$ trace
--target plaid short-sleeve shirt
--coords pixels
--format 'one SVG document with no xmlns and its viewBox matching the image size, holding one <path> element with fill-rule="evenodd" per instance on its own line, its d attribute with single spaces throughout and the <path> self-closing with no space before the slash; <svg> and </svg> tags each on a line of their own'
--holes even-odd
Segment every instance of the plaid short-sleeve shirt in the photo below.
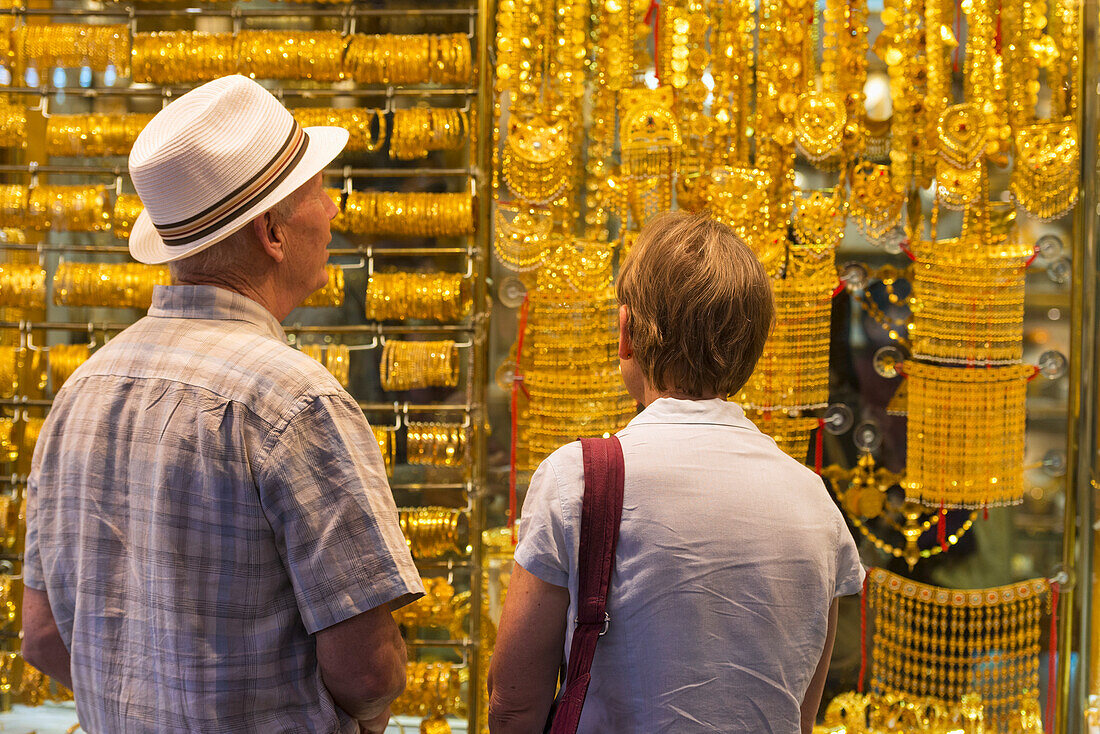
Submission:
<svg viewBox="0 0 1100 734">
<path fill-rule="evenodd" d="M 74 691 L 82 727 L 88 732 L 357 732 L 359 727 L 335 705 L 321 681 L 312 634 L 382 604 L 400 606 L 424 592 L 401 532 L 378 446 L 358 406 L 320 364 L 288 346 L 279 323 L 259 304 L 230 291 L 208 286 L 157 287 L 149 314 L 95 353 L 60 390 L 37 444 L 29 487 L 24 583 L 47 593 L 58 628 L 71 653 Z"/>
</svg>

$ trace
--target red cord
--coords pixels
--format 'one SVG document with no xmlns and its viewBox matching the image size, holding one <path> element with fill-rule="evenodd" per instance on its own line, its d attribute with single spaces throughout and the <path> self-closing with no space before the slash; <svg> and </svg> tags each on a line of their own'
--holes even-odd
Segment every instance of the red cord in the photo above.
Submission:
<svg viewBox="0 0 1100 734">
<path fill-rule="evenodd" d="M 866 631 L 869 575 L 865 575 L 861 597 L 860 636 L 860 669 L 857 689 L 861 695 L 864 691 L 864 683 L 867 667 L 867 636 Z"/>
<path fill-rule="evenodd" d="M 989 516 L 988 510 L 988 506 L 987 505 L 983 505 L 983 520 L 988 520 Z"/>
<path fill-rule="evenodd" d="M 652 0 L 643 21 L 653 28 L 654 46 L 654 62 L 655 74 L 659 85 L 660 83 L 660 66 L 658 62 L 659 54 L 659 44 L 660 6 L 658 0 Z"/>
<path fill-rule="evenodd" d="M 815 440 L 815 472 L 820 476 L 823 466 L 823 442 L 824 420 L 819 418 L 818 421 L 818 427 Z"/>
<path fill-rule="evenodd" d="M 1054 729 L 1056 681 L 1057 669 L 1056 670 L 1058 645 L 1057 632 L 1057 614 L 1060 588 L 1058 582 L 1051 582 L 1051 615 L 1050 638 L 1048 660 L 1048 676 L 1047 715 L 1045 730 L 1048 734 L 1052 734 Z"/>
<path fill-rule="evenodd" d="M 832 294 L 832 298 L 836 298 L 840 294 L 845 291 L 846 287 L 846 283 L 840 282 L 834 289 Z"/>
<path fill-rule="evenodd" d="M 944 508 L 943 501 L 941 500 L 939 512 L 938 533 L 938 539 L 941 547 L 941 551 L 946 552 L 949 550 L 947 539 L 946 524 L 946 511 Z"/>
<path fill-rule="evenodd" d="M 511 436 L 510 459 L 508 525 L 511 535 L 513 546 L 517 544 L 517 538 L 515 525 L 516 521 L 517 497 L 516 485 L 517 481 L 518 408 L 518 393 L 523 380 L 521 369 L 521 359 L 528 314 L 529 296 L 525 295 L 519 314 L 516 360 L 511 387 L 510 416 L 511 420 Z"/>
<path fill-rule="evenodd" d="M 909 260 L 915 262 L 916 258 L 909 247 L 910 243 L 908 239 L 905 239 L 899 242 L 899 246 L 904 254 L 906 255 Z"/>
</svg>

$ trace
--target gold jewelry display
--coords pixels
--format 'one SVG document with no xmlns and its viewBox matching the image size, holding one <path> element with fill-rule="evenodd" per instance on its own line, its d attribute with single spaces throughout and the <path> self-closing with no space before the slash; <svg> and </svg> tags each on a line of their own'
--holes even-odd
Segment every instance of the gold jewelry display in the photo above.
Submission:
<svg viewBox="0 0 1100 734">
<path fill-rule="evenodd" d="M 381 149 L 387 138 L 387 120 L 384 110 L 368 108 L 297 108 L 292 110 L 294 117 L 303 127 L 324 126 L 341 127 L 349 131 L 349 139 L 344 150 L 360 152 L 374 152 Z"/>
<path fill-rule="evenodd" d="M 148 309 L 151 304 L 153 288 L 157 285 L 170 285 L 171 278 L 168 266 L 153 266 L 136 263 L 87 263 L 59 262 L 53 278 L 53 303 L 58 306 L 79 307 L 108 307 Z"/>
<path fill-rule="evenodd" d="M 116 197 L 111 216 L 111 227 L 116 237 L 122 239 L 128 239 L 134 223 L 144 208 L 140 198 L 135 194 L 121 194 Z"/>
<path fill-rule="evenodd" d="M 367 319 L 377 321 L 415 319 L 433 320 L 439 322 L 460 321 L 468 315 L 472 306 L 472 298 L 468 282 L 462 273 L 450 273 L 374 272 L 369 277 L 365 299 L 365 314 Z"/>
<path fill-rule="evenodd" d="M 18 461 L 20 453 L 20 444 L 15 433 L 16 421 L 10 418 L 0 418 L 0 464 Z"/>
<path fill-rule="evenodd" d="M 433 422 L 406 421 L 407 431 L 407 460 L 410 465 L 462 466 L 466 463 L 469 441 L 469 427 L 462 424 Z"/>
<path fill-rule="evenodd" d="M 1068 117 L 1036 123 L 1017 129 L 1015 137 L 1015 155 L 1011 178 L 1010 189 L 1017 203 L 1035 218 L 1047 221 L 1062 217 L 1076 206 L 1079 192 L 1080 168 L 1080 151 L 1076 118 Z"/>
<path fill-rule="evenodd" d="M 984 704 L 984 720 L 993 732 L 1014 731 L 1009 721 L 1019 722 L 1020 712 L 1038 703 L 1039 685 L 1040 622 L 1051 596 L 1050 584 L 1044 579 L 1034 579 L 1000 587 L 977 589 L 947 589 L 914 582 L 879 568 L 871 568 L 868 573 L 866 602 L 874 621 L 871 693 L 878 696 L 929 697 L 948 703 L 961 703 L 965 694 L 976 694 Z"/>
<path fill-rule="evenodd" d="M 913 295 L 912 299 L 913 319 L 909 334 L 915 358 L 939 362 L 973 365 L 1015 363 L 1022 359 L 1025 267 L 1034 250 L 1031 246 L 1010 240 L 1010 233 L 995 234 L 979 221 L 979 226 L 967 226 L 959 237 L 945 240 L 928 239 L 911 237 Z"/>
<path fill-rule="evenodd" d="M 133 82 L 165 85 L 208 81 L 237 72 L 236 40 L 232 33 L 210 33 L 195 31 L 155 31 L 148 33 L 133 33 L 132 76 Z"/>
<path fill-rule="evenodd" d="M 712 159 L 711 169 L 726 165 L 745 169 L 749 164 L 749 138 L 745 133 L 753 124 L 752 106 L 753 56 L 755 21 L 754 2 L 750 0 L 722 0 L 712 4 L 713 21 L 711 45 L 717 50 L 712 54 L 711 74 L 714 80 L 714 100 L 711 111 L 714 119 Z"/>
<path fill-rule="evenodd" d="M 470 592 L 456 593 L 453 585 L 444 578 L 435 577 L 422 579 L 425 589 L 425 596 L 413 603 L 392 612 L 396 623 L 410 631 L 422 628 L 439 628 L 447 630 L 453 639 L 461 639 L 466 636 L 464 630 L 470 607 Z"/>
<path fill-rule="evenodd" d="M 510 124 L 501 161 L 502 175 L 510 191 L 518 198 L 530 205 L 545 205 L 561 196 L 570 181 L 572 168 L 574 164 L 574 150 L 571 127 L 565 119 L 548 121 L 539 117 L 528 119 L 517 119 Z"/>
<path fill-rule="evenodd" d="M 103 114 L 81 115 L 55 115 L 48 117 L 46 125 L 46 153 L 51 156 L 79 157 L 120 156 L 128 155 L 137 136 L 152 118 L 153 114 L 133 114 L 111 115 Z"/>
<path fill-rule="evenodd" d="M 891 183 L 899 192 L 905 192 L 912 183 L 922 183 L 927 174 L 923 169 L 921 152 L 926 146 L 926 117 L 924 113 L 925 67 L 921 50 L 924 40 L 921 28 L 921 4 L 915 0 L 886 0 L 880 17 L 885 27 L 875 47 L 886 63 L 892 92 L 891 140 L 889 153 Z"/>
<path fill-rule="evenodd" d="M 1023 497 L 1023 462 L 1026 385 L 1034 370 L 1029 364 L 992 367 L 947 367 L 914 362 L 905 362 L 908 391 L 908 441 L 906 477 L 902 484 L 908 497 L 929 507 L 974 508 L 1015 503 Z"/>
<path fill-rule="evenodd" d="M 512 203 L 497 202 L 494 215 L 494 253 L 501 264 L 516 272 L 529 272 L 539 267 L 549 249 L 553 248 L 551 236 L 553 229 L 553 218 L 549 211 Z"/>
<path fill-rule="evenodd" d="M 818 419 L 813 417 L 793 417 L 778 413 L 765 413 L 757 411 L 746 411 L 746 415 L 760 431 L 771 437 L 781 451 L 800 462 L 805 463 L 809 449 L 812 431 L 818 428 L 820 423 Z"/>
<path fill-rule="evenodd" d="M 879 165 L 864 161 L 853 169 L 848 200 L 848 210 L 849 216 L 868 240 L 875 244 L 880 243 L 885 236 L 899 224 L 906 198 L 904 191 L 894 185 L 891 166 Z"/>
<path fill-rule="evenodd" d="M 389 156 L 399 160 L 412 160 L 426 157 L 431 151 L 450 150 L 460 150 L 471 144 L 472 131 L 470 113 L 460 108 L 413 107 L 394 110 L 393 129 L 390 141 Z"/>
<path fill-rule="evenodd" d="M 346 41 L 339 31 L 240 30 L 235 39 L 236 63 L 238 73 L 261 79 L 307 79 L 319 82 L 336 82 L 345 78 L 343 65 Z"/>
<path fill-rule="evenodd" d="M 0 345 L 0 398 L 9 399 L 18 393 L 20 381 L 20 365 L 21 347 Z"/>
<path fill-rule="evenodd" d="M 459 519 L 464 516 L 462 510 L 453 508 L 426 506 L 408 508 L 399 508 L 399 524 L 413 556 L 418 559 L 431 559 L 454 553 L 464 553 L 459 544 Z"/>
<path fill-rule="evenodd" d="M 937 134 L 936 185 L 936 203 L 951 209 L 963 209 L 979 201 L 985 192 L 984 178 L 985 174 L 983 159 L 987 143 L 986 118 L 981 108 L 973 102 L 949 106 L 939 117 L 936 128 Z"/>
<path fill-rule="evenodd" d="M 353 34 L 347 41 L 344 69 L 348 77 L 361 84 L 464 84 L 470 81 L 472 74 L 471 42 L 465 33 L 441 35 L 377 35 Z"/>
<path fill-rule="evenodd" d="M 455 341 L 406 341 L 387 339 L 384 346 L 380 366 L 380 378 L 382 389 L 386 391 L 399 391 L 431 387 L 457 387 L 459 372 L 458 350 Z"/>
<path fill-rule="evenodd" d="M 756 411 L 806 410 L 824 407 L 828 400 L 828 365 L 832 296 L 838 281 L 831 250 L 821 251 L 811 247 L 796 247 L 791 245 L 788 256 L 788 268 L 784 277 L 772 280 L 775 304 L 776 323 L 754 372 L 737 397 L 737 402 Z"/>
<path fill-rule="evenodd" d="M 423 734 L 444 734 L 450 732 L 450 728 L 441 717 L 445 715 L 465 715 L 466 711 L 462 689 L 469 681 L 469 670 L 466 666 L 445 662 L 421 662 L 407 662 L 406 671 L 406 688 L 390 707 L 394 714 L 432 717 L 425 722 L 434 722 L 433 727 L 446 726 L 448 728 L 434 728 L 426 730 L 422 721 L 421 730 Z"/>
<path fill-rule="evenodd" d="M 792 230 L 798 243 L 812 250 L 830 254 L 836 251 L 842 241 L 847 220 L 847 206 L 839 188 L 829 192 L 815 190 L 807 192 L 796 188 L 791 221 Z"/>
<path fill-rule="evenodd" d="M 8 307 L 26 309 L 46 308 L 46 270 L 37 264 L 29 265 L 0 263 L 0 307 Z"/>
<path fill-rule="evenodd" d="M 28 205 L 30 190 L 28 186 L 20 185 L 0 185 L 0 224 L 5 228 L 25 229 L 30 227 L 28 212 Z"/>
<path fill-rule="evenodd" d="M 345 296 L 345 280 L 343 268 L 339 265 L 333 264 L 326 264 L 325 269 L 328 275 L 328 279 L 325 286 L 314 292 L 302 303 L 302 307 L 338 307 L 343 305 Z"/>
<path fill-rule="evenodd" d="M 708 191 L 707 211 L 716 219 L 731 227 L 738 236 L 751 248 L 769 273 L 774 275 L 781 264 L 786 249 L 785 222 L 775 213 L 770 193 L 772 179 L 768 173 L 759 169 L 726 167 L 712 171 L 712 178 Z"/>
<path fill-rule="evenodd" d="M 88 67 L 95 71 L 104 71 L 112 65 L 120 76 L 127 76 L 130 68 L 130 31 L 127 25 L 104 25 L 51 23 L 47 25 L 23 25 L 11 31 L 12 47 L 15 57 L 15 68 L 22 69 L 35 67 L 43 71 L 57 67 L 68 68 Z"/>
<path fill-rule="evenodd" d="M 27 204 L 26 220 L 28 226 L 37 230 L 76 231 L 82 232 L 103 231 L 110 229 L 111 216 L 105 187 L 97 185 L 39 185 L 30 189 Z"/>
<path fill-rule="evenodd" d="M 435 237 L 442 236 L 461 236 L 473 233 L 473 201 L 470 193 L 428 193 L 414 192 L 408 193 L 367 191 L 348 193 L 344 211 L 344 224 L 348 232 L 358 234 Z"/>
<path fill-rule="evenodd" d="M 13 104 L 5 100 L 0 100 L 0 147 L 15 148 L 26 148 L 28 138 L 27 131 L 27 111 L 25 107 L 17 104 Z"/>
<path fill-rule="evenodd" d="M 371 428 L 382 456 L 387 476 L 392 478 L 394 466 L 396 459 L 396 447 L 395 428 L 392 426 L 376 426 L 372 425 Z"/>
<path fill-rule="evenodd" d="M 349 384 L 350 351 L 347 344 L 333 344 L 303 344 L 299 346 L 300 351 L 323 365 L 329 373 L 335 377 L 342 387 L 347 388 Z"/>
<path fill-rule="evenodd" d="M 534 470 L 540 461 L 560 446 L 583 436 L 598 436 L 618 431 L 635 415 L 637 406 L 626 391 L 618 369 L 618 302 L 610 281 L 610 267 L 602 274 L 597 268 L 594 279 L 587 280 L 576 273 L 570 260 L 581 255 L 563 254 L 557 267 L 540 270 L 536 289 L 531 297 L 521 367 L 524 387 L 529 398 L 526 415 L 518 431 L 518 467 Z M 597 253 L 592 263 L 599 264 Z M 577 288 L 586 283 L 593 287 Z"/>
<path fill-rule="evenodd" d="M 985 734 L 984 719 L 984 706 L 980 696 L 975 693 L 964 694 L 958 703 L 928 697 L 900 696 L 890 693 L 881 695 L 846 692 L 833 698 L 826 709 L 823 726 L 814 726 L 814 734 L 886 734 L 890 732 L 921 732 L 927 734 Z M 1036 728 L 1022 728 L 1020 734 L 1041 734 L 1041 725 Z"/>
<path fill-rule="evenodd" d="M 655 214 L 671 209 L 676 172 L 679 167 L 682 143 L 680 129 L 671 109 L 672 98 L 670 87 L 654 90 L 624 90 L 621 108 L 623 112 L 620 123 L 622 174 L 631 215 L 639 227 Z"/>
<path fill-rule="evenodd" d="M 49 347 L 48 358 L 50 381 L 52 389 L 55 394 L 78 367 L 90 357 L 90 347 L 86 344 L 56 344 Z"/>
<path fill-rule="evenodd" d="M 48 376 L 44 351 L 20 346 L 0 346 L 0 398 L 10 398 L 16 395 L 34 396 L 46 388 Z"/>
</svg>

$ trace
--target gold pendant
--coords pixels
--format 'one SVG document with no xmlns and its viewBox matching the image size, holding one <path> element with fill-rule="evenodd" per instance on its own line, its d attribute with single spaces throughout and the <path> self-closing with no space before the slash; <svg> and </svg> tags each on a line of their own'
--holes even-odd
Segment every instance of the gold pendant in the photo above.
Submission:
<svg viewBox="0 0 1100 734">
<path fill-rule="evenodd" d="M 1010 189 L 1018 204 L 1036 218 L 1050 220 L 1060 217 L 1075 206 L 1079 193 L 1079 174 L 1080 152 L 1076 121 L 1072 117 L 1035 123 L 1017 131 L 1015 142 L 1015 158 Z"/>
<path fill-rule="evenodd" d="M 634 219 L 640 225 L 657 213 L 671 209 L 673 197 L 675 173 L 679 164 L 682 140 L 678 124 L 672 112 L 672 91 L 665 87 L 657 90 L 631 90 L 623 92 L 622 116 L 620 126 L 622 178 L 626 186 L 627 200 Z"/>
<path fill-rule="evenodd" d="M 549 122 L 538 116 L 525 120 L 517 120 L 512 123 L 505 139 L 502 161 L 502 174 L 510 190 L 518 197 L 531 204 L 546 205 L 562 194 L 570 178 L 568 173 L 572 163 L 573 140 L 572 131 L 565 120 Z"/>
<path fill-rule="evenodd" d="M 875 244 L 880 241 L 898 224 L 906 198 L 904 191 L 898 191 L 892 184 L 890 165 L 882 165 L 864 161 L 855 168 L 852 174 L 848 204 L 850 216 L 864 235 Z"/>
<path fill-rule="evenodd" d="M 799 98 L 794 115 L 794 134 L 797 147 L 810 161 L 819 162 L 838 153 L 842 144 L 847 115 L 843 100 L 838 94 L 811 91 L 802 94 Z"/>
</svg>

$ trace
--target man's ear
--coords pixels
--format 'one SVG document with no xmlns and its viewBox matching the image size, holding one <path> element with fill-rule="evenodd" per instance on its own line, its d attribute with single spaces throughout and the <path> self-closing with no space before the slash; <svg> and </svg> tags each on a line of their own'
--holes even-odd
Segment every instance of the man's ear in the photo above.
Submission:
<svg viewBox="0 0 1100 734">
<path fill-rule="evenodd" d="M 633 355 L 633 347 L 629 329 L 630 321 L 630 316 L 629 307 L 625 305 L 621 305 L 619 309 L 619 341 L 618 356 L 622 359 L 631 359 Z"/>
<path fill-rule="evenodd" d="M 285 258 L 285 243 L 282 229 L 274 212 L 268 211 L 254 218 L 251 223 L 254 234 L 265 252 L 277 263 L 281 263 Z"/>
</svg>

